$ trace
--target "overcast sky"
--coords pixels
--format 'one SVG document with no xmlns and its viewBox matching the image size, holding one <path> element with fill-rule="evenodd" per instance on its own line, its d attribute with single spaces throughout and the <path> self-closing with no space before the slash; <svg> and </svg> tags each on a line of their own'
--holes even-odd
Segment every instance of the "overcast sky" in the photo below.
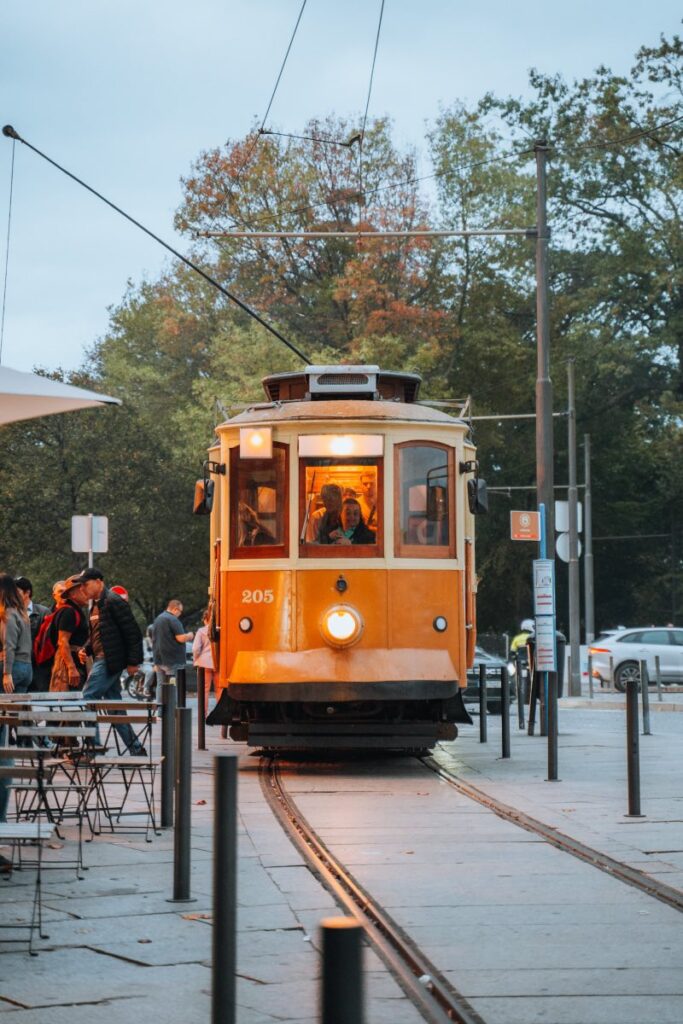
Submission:
<svg viewBox="0 0 683 1024">
<path fill-rule="evenodd" d="M 4 0 L 1 5 L 0 120 L 13 125 L 26 140 L 93 186 L 181 250 L 188 244 L 173 234 L 172 220 L 180 199 L 180 181 L 200 152 L 243 134 L 264 114 L 302 0 L 67 0 Z M 369 116 L 391 115 L 399 143 L 423 147 L 424 124 L 454 100 L 475 101 L 489 89 L 501 95 L 526 93 L 529 67 L 580 79 L 602 63 L 621 73 L 627 72 L 638 47 L 681 31 L 681 0 L 574 0 L 561 5 L 539 0 L 466 0 L 386 0 Z M 17 142 L 2 363 L 19 369 L 77 367 L 91 343 L 107 330 L 107 307 L 119 303 L 129 279 L 155 278 L 168 261 L 162 248 Z M 296 133 L 308 118 L 334 112 L 358 117 L 364 108 L 380 3 L 374 0 L 309 0 L 268 123 Z M 0 298 L 4 280 L 12 143 L 0 136 Z"/>
</svg>

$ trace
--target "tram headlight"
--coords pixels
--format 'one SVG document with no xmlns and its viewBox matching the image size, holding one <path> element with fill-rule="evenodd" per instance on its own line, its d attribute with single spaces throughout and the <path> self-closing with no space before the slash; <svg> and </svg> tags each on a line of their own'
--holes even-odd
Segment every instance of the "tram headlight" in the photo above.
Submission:
<svg viewBox="0 0 683 1024">
<path fill-rule="evenodd" d="M 332 646 L 341 648 L 350 646 L 358 640 L 362 634 L 364 624 L 362 618 L 357 610 L 347 605 L 336 605 L 326 610 L 321 621 L 321 633 L 326 642 Z"/>
<path fill-rule="evenodd" d="M 441 633 L 446 631 L 448 624 L 446 618 L 443 616 L 437 616 L 433 621 L 433 627 L 436 631 Z"/>
<path fill-rule="evenodd" d="M 252 630 L 253 626 L 253 622 L 250 618 L 245 616 L 239 620 L 239 629 L 244 633 L 248 633 Z"/>
</svg>

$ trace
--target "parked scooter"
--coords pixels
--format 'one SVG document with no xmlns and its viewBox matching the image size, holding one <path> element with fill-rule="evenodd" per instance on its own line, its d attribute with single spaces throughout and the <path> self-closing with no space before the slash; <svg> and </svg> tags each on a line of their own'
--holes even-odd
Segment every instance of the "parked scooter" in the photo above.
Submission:
<svg viewBox="0 0 683 1024">
<path fill-rule="evenodd" d="M 145 662 L 130 676 L 125 670 L 121 676 L 121 682 L 123 690 L 133 699 L 138 701 L 153 700 L 155 695 L 156 682 L 153 664 L 149 662 Z M 149 694 L 146 692 L 148 679 L 150 684 L 149 690 Z"/>
</svg>

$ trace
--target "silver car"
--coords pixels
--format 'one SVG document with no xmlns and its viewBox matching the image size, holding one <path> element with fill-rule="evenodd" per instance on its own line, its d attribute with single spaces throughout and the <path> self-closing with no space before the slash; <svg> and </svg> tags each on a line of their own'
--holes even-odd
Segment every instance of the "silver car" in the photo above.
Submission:
<svg viewBox="0 0 683 1024">
<path fill-rule="evenodd" d="M 593 677 L 609 685 L 610 681 L 610 657 L 612 659 L 614 686 L 623 693 L 629 680 L 640 678 L 640 661 L 646 661 L 648 674 L 651 683 L 655 683 L 656 675 L 655 657 L 659 658 L 661 680 L 663 684 L 683 683 L 683 629 L 667 627 L 626 628 L 609 635 L 602 635 L 588 648 L 592 658 Z"/>
</svg>

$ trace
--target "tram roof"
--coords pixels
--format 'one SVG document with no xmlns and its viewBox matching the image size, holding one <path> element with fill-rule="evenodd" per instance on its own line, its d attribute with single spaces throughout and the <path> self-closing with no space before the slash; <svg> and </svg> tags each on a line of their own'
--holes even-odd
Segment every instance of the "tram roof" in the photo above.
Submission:
<svg viewBox="0 0 683 1024">
<path fill-rule="evenodd" d="M 459 416 L 453 416 L 439 409 L 416 403 L 406 403 L 395 401 L 368 401 L 356 399 L 335 399 L 322 402 L 301 401 L 261 403 L 255 403 L 224 422 L 217 429 L 254 423 L 314 422 L 345 421 L 409 422 L 414 423 L 469 426 L 466 420 Z"/>
</svg>

